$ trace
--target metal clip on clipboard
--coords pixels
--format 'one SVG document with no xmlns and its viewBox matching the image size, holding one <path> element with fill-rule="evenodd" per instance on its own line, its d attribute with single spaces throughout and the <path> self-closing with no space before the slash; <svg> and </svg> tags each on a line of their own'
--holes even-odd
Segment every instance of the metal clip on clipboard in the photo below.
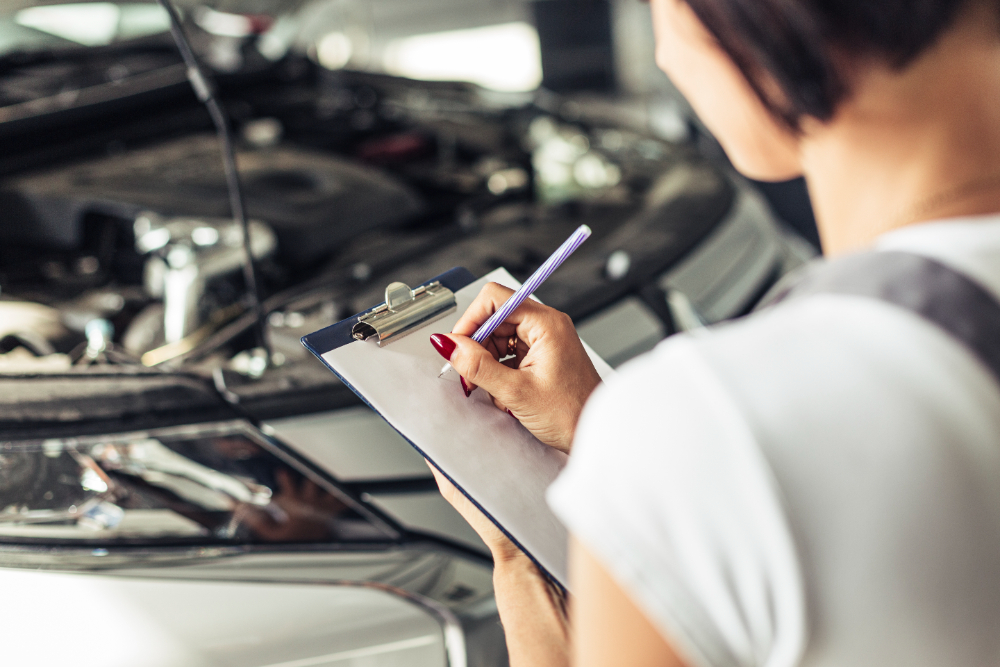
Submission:
<svg viewBox="0 0 1000 667">
<path fill-rule="evenodd" d="M 409 333 L 420 326 L 440 318 L 456 308 L 457 303 L 453 292 L 437 281 L 411 290 L 409 286 L 400 282 L 391 283 L 385 290 L 385 303 L 358 317 L 358 322 L 352 327 L 352 337 L 363 342 L 376 335 L 380 347 Z"/>
</svg>

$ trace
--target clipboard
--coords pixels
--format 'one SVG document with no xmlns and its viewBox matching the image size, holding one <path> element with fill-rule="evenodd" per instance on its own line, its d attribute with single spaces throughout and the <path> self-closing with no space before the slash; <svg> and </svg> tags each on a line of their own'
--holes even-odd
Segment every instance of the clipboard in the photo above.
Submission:
<svg viewBox="0 0 1000 667">
<path fill-rule="evenodd" d="M 438 379 L 442 360 L 427 340 L 431 333 L 448 333 L 486 283 L 493 281 L 515 290 L 520 284 L 504 269 L 498 269 L 477 280 L 466 268 L 455 268 L 411 289 L 396 282 L 387 289 L 387 302 L 302 338 L 302 343 L 464 494 L 548 576 L 566 589 L 567 585 L 567 531 L 546 505 L 545 492 L 566 464 L 566 455 L 539 442 L 515 419 L 495 408 L 486 392 L 478 389 L 466 399 L 456 372 Z M 601 377 L 607 379 L 614 371 L 584 343 Z"/>
</svg>

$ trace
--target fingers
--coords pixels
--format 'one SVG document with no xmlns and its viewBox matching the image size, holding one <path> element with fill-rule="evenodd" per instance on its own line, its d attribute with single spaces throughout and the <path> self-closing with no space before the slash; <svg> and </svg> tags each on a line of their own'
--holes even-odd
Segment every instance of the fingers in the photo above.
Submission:
<svg viewBox="0 0 1000 667">
<path fill-rule="evenodd" d="M 514 419 L 519 421 L 513 411 L 504 404 L 495 397 L 491 397 L 491 399 L 497 409 L 505 413 Z"/>
<path fill-rule="evenodd" d="M 510 409 L 504 402 L 492 394 L 491 399 L 496 407 L 500 410 L 514 416 L 513 412 Z M 509 368 L 516 370 L 520 362 L 520 360 L 516 358 L 512 358 L 500 363 Z"/>
<path fill-rule="evenodd" d="M 513 358 L 517 358 L 519 362 L 526 356 L 529 350 L 528 346 L 516 336 L 516 332 L 513 332 L 509 335 L 500 335 L 494 334 L 491 338 L 484 342 L 484 346 L 492 352 L 497 352 L 494 356 L 500 359 L 505 359 L 510 351 L 509 344 L 512 338 L 515 340 L 516 345 L 513 351 Z"/>
<path fill-rule="evenodd" d="M 486 284 L 472 303 L 453 328 L 453 333 L 469 337 L 513 295 L 514 291 L 493 282 Z"/>
<path fill-rule="evenodd" d="M 497 408 L 507 412 L 544 443 L 568 453 L 580 413 L 593 388 L 601 381 L 568 315 L 533 301 L 526 301 L 480 345 L 469 337 L 508 300 L 513 291 L 496 284 L 487 284 L 456 325 L 451 335 L 435 334 L 430 340 L 437 351 L 449 360 L 460 376 L 467 396 L 478 386 L 486 390 Z M 516 346 L 510 347 L 512 337 L 516 337 Z M 508 351 L 515 353 L 507 360 Z"/>
<path fill-rule="evenodd" d="M 498 361 L 503 358 L 504 354 L 500 347 L 500 344 L 495 337 L 491 337 L 482 343 L 483 347 Z"/>
<path fill-rule="evenodd" d="M 459 335 L 471 337 L 510 297 L 515 292 L 496 283 L 488 283 L 454 326 L 452 332 Z M 492 334 L 497 337 L 506 338 L 515 335 L 529 347 L 533 344 L 533 340 L 544 331 L 544 323 L 549 311 L 556 312 L 529 298 L 522 303 Z"/>
<path fill-rule="evenodd" d="M 453 367 L 465 381 L 470 391 L 476 386 L 482 387 L 493 396 L 508 397 L 517 392 L 525 380 L 516 370 L 499 362 L 494 353 L 467 337 L 454 335 L 448 336 L 456 345 L 449 360 Z"/>
<path fill-rule="evenodd" d="M 515 415 L 502 400 L 498 399 L 496 396 L 490 395 L 490 398 L 497 409 L 517 419 Z M 500 363 L 503 365 L 514 370 L 518 368 L 519 360 L 512 358 Z"/>
</svg>

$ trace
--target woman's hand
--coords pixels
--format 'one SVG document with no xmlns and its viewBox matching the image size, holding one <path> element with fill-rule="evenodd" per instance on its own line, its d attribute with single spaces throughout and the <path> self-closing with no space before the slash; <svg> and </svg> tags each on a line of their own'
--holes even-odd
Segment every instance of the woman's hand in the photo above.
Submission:
<svg viewBox="0 0 1000 667">
<path fill-rule="evenodd" d="M 430 338 L 437 349 L 461 375 L 468 394 L 478 386 L 488 392 L 499 409 L 508 411 L 543 443 L 568 453 L 583 406 L 601 380 L 584 348 L 570 318 L 563 313 L 528 299 L 481 345 L 470 339 L 472 335 L 514 292 L 495 283 L 488 283 L 455 326 L 451 336 L 436 334 Z M 507 356 L 508 343 L 515 335 L 517 340 L 515 356 L 501 363 L 500 359 Z"/>
<path fill-rule="evenodd" d="M 497 566 L 503 563 L 511 562 L 517 559 L 526 557 L 520 549 L 462 493 L 442 474 L 431 463 L 427 462 L 442 495 L 470 525 L 481 538 L 489 549 Z"/>
<path fill-rule="evenodd" d="M 508 538 L 463 494 L 428 461 L 442 494 L 474 529 L 489 547 L 494 559 L 494 593 L 506 640 L 510 667 L 568 667 L 570 651 L 569 624 L 564 593 L 542 575 L 532 561 Z"/>
</svg>

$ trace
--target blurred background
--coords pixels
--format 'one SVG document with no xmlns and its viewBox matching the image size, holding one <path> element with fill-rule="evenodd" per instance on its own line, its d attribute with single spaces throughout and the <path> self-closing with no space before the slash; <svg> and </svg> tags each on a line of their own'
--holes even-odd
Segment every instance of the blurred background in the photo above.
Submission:
<svg viewBox="0 0 1000 667">
<path fill-rule="evenodd" d="M 262 34 L 257 49 L 274 60 L 290 52 L 304 54 L 324 68 L 381 72 L 422 80 L 469 81 L 492 90 L 527 93 L 541 88 L 559 93 L 594 93 L 642 100 L 649 130 L 674 138 L 683 130 L 677 118 L 695 122 L 688 106 L 654 62 L 654 39 L 647 6 L 630 0 L 323 0 L 312 2 L 297 0 L 233 1 L 201 6 L 194 19 L 198 26 L 219 39 L 209 56 L 214 66 L 224 70 L 240 67 L 232 51 L 236 41 Z M 12 0 L 6 4 L 12 11 L 0 29 L 0 53 L 47 46 L 76 44 L 99 46 L 164 32 L 167 18 L 154 3 L 40 3 Z M 803 181 L 777 184 L 756 183 L 781 216 L 816 247 L 819 243 Z M 179 2 L 198 10 L 197 3 Z"/>
</svg>

